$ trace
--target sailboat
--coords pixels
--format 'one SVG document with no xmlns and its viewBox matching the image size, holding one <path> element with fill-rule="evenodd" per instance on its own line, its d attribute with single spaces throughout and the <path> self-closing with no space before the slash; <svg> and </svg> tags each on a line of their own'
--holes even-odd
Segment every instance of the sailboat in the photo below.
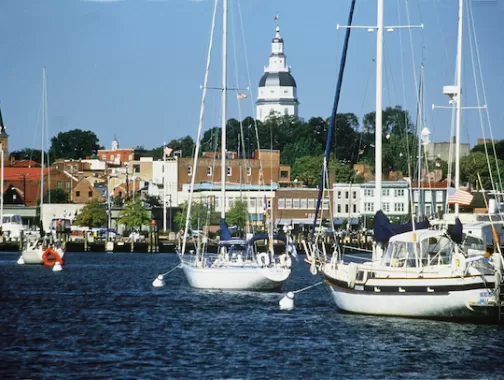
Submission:
<svg viewBox="0 0 504 380">
<path fill-rule="evenodd" d="M 184 236 L 180 253 L 181 266 L 190 286 L 202 289 L 269 291 L 279 289 L 291 274 L 292 268 L 291 256 L 295 251 L 289 229 L 286 229 L 286 235 L 274 234 L 273 229 L 273 224 L 269 223 L 268 234 L 253 235 L 249 240 L 244 239 L 232 238 L 231 234 L 225 219 L 226 193 L 226 127 L 227 85 L 227 0 L 223 0 L 222 10 L 223 16 L 222 38 L 223 42 L 222 73 L 221 126 L 222 130 L 221 149 L 220 239 L 218 243 L 218 249 L 216 255 L 206 251 L 206 237 L 203 238 L 203 244 L 197 244 L 195 252 L 186 252 L 188 234 L 190 227 L 191 205 L 192 207 L 195 173 L 192 177 Z M 211 51 L 211 46 L 214 30 L 217 1 L 214 10 L 212 28 L 203 91 L 197 142 L 195 151 L 193 168 L 197 168 L 203 110 Z M 267 252 L 258 253 L 254 243 L 260 240 L 269 240 Z M 276 255 L 273 246 L 273 240 L 279 240 L 284 242 L 285 252 Z"/>
<path fill-rule="evenodd" d="M 375 315 L 446 319 L 452 318 L 493 320 L 497 317 L 502 319 L 501 305 L 503 264 L 501 255 L 496 253 L 489 258 L 483 245 L 471 244 L 464 240 L 460 219 L 449 231 L 427 229 L 425 225 L 413 222 L 408 225 L 391 225 L 384 213 L 378 208 L 374 223 L 376 245 L 380 247 L 374 251 L 372 261 L 363 263 L 345 262 L 339 248 L 335 248 L 330 256 L 318 251 L 316 245 L 310 245 L 311 253 L 319 259 L 312 261 L 312 269 L 319 272 L 330 290 L 333 300 L 340 310 L 352 313 Z M 378 20 L 376 30 L 378 34 L 377 38 L 376 137 L 381 143 L 381 95 L 383 47 L 383 0 L 377 0 Z M 376 143 L 376 174 L 377 194 L 381 195 L 381 148 Z M 459 0 L 458 73 L 460 69 L 463 7 L 464 0 Z M 460 76 L 455 90 L 460 94 Z M 377 206 L 382 206 L 378 197 Z"/>
<path fill-rule="evenodd" d="M 52 230 L 46 235 L 44 232 L 42 220 L 43 219 L 44 193 L 45 150 L 45 136 L 47 125 L 47 101 L 46 78 L 45 66 L 43 69 L 43 85 L 42 108 L 42 137 L 41 150 L 42 154 L 41 161 L 40 203 L 39 207 L 40 223 L 39 237 L 35 239 L 28 239 L 24 242 L 20 257 L 17 262 L 19 264 L 42 264 L 53 267 L 55 271 L 61 270 L 61 266 L 63 263 L 63 258 L 65 251 L 60 241 L 56 237 Z"/>
</svg>

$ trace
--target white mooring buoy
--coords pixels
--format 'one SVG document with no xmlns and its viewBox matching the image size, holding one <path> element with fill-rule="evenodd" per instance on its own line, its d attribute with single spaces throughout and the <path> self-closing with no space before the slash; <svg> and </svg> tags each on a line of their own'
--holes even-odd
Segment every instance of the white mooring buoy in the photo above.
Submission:
<svg viewBox="0 0 504 380">
<path fill-rule="evenodd" d="M 52 271 L 54 272 L 58 272 L 63 270 L 63 269 L 62 265 L 58 262 L 56 262 L 53 266 Z"/>
<path fill-rule="evenodd" d="M 153 281 L 152 286 L 157 288 L 166 286 L 165 285 L 164 277 L 161 273 L 160 275 L 158 275 L 156 279 Z"/>
<path fill-rule="evenodd" d="M 286 296 L 282 298 L 279 302 L 280 309 L 283 310 L 292 310 L 294 307 L 294 299 L 295 295 L 294 292 L 290 291 L 291 292 L 288 292 Z"/>
<path fill-rule="evenodd" d="M 22 255 L 21 255 L 19 259 L 17 260 L 17 264 L 21 265 L 25 264 L 25 261 Z"/>
</svg>

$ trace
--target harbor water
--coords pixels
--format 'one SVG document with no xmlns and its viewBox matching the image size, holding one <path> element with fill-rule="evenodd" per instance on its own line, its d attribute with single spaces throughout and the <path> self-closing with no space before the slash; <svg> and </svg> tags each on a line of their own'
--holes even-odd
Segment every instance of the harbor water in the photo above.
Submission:
<svg viewBox="0 0 504 380">
<path fill-rule="evenodd" d="M 165 288 L 152 288 L 152 280 L 160 273 L 165 272 L 179 264 L 176 254 L 88 253 L 67 253 L 64 271 L 55 273 L 48 267 L 16 265 L 18 254 L 4 253 L 0 255 L 0 379 L 67 379 L 78 378 L 95 379 L 379 379 L 429 379 L 436 378 L 491 379 L 504 378 L 504 328 L 500 326 L 411 319 L 351 315 L 338 312 L 324 285 L 296 294 L 296 309 L 282 312 L 277 304 L 286 291 L 299 289 L 320 281 L 319 277 L 310 274 L 308 265 L 301 260 L 296 265 L 293 276 L 284 286 L 282 293 L 227 292 L 194 290 L 188 286 L 180 269 L 166 276 Z"/>
</svg>

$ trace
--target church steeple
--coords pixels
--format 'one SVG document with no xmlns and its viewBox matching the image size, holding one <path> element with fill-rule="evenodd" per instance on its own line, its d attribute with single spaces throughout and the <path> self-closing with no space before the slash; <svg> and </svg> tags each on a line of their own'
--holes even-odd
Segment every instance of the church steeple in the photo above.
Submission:
<svg viewBox="0 0 504 380">
<path fill-rule="evenodd" d="M 0 145 L 5 154 L 8 154 L 8 135 L 6 131 L 6 128 L 4 124 L 2 114 L 0 108 Z"/>
<path fill-rule="evenodd" d="M 114 151 L 119 149 L 119 143 L 116 137 L 116 135 L 114 135 L 114 138 L 112 142 L 111 150 L 113 150 Z"/>
<path fill-rule="evenodd" d="M 284 51 L 284 43 L 283 39 L 280 35 L 280 28 L 277 24 L 276 31 L 276 32 L 275 36 L 272 41 L 272 55 L 282 55 L 283 57 Z"/>
</svg>

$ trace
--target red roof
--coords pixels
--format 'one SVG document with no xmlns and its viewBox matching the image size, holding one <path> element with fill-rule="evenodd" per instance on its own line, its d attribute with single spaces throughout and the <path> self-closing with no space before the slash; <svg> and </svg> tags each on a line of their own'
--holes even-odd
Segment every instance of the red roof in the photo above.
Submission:
<svg viewBox="0 0 504 380">
<path fill-rule="evenodd" d="M 36 168 L 32 167 L 33 168 L 23 167 L 4 167 L 4 181 L 15 181 L 24 177 L 28 180 L 32 181 L 36 181 L 40 180 L 41 174 L 41 167 Z M 45 167 L 44 172 L 45 177 L 51 169 Z"/>
</svg>

